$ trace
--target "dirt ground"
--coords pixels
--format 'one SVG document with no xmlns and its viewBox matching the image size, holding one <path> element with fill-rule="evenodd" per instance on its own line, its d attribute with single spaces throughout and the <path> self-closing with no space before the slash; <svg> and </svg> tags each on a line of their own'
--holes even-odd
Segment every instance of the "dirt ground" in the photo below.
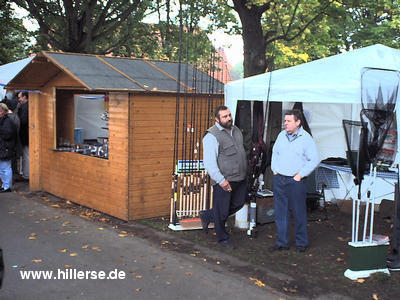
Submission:
<svg viewBox="0 0 400 300">
<path fill-rule="evenodd" d="M 196 246 L 214 249 L 224 254 L 244 262 L 241 266 L 232 266 L 230 271 L 239 273 L 266 285 L 268 289 L 278 291 L 290 296 L 298 296 L 311 299 L 331 294 L 346 296 L 356 299 L 396 299 L 400 293 L 400 272 L 391 272 L 390 276 L 381 273 L 377 273 L 364 280 L 353 281 L 343 276 L 349 265 L 349 248 L 347 244 L 351 237 L 351 215 L 335 204 L 328 204 L 326 212 L 322 209 L 318 208 L 308 214 L 309 220 L 308 224 L 310 247 L 305 253 L 296 253 L 294 243 L 289 251 L 269 253 L 268 248 L 274 245 L 276 236 L 275 223 L 270 223 L 257 226 L 257 235 L 253 238 L 249 237 L 245 231 L 234 227 L 234 218 L 230 218 L 228 224 L 232 242 L 236 245 L 238 249 L 232 250 L 219 247 L 215 239 L 214 229 L 207 236 L 201 230 L 175 231 L 168 229 L 169 217 L 157 218 L 134 222 L 153 228 L 135 234 L 159 243 L 168 250 L 185 253 L 192 253 Z M 132 222 L 125 222 L 95 211 L 55 197 L 45 193 L 28 193 L 25 188 L 25 196 L 57 208 L 66 209 L 71 213 L 98 222 L 106 223 L 128 232 L 133 229 Z M 383 201 L 379 209 L 375 214 L 375 233 L 384 234 L 391 236 L 393 229 L 393 215 L 394 207 L 392 201 Z M 175 239 L 188 241 L 190 243 L 170 242 L 160 239 L 156 231 L 167 233 L 171 238 L 171 242 Z M 324 218 L 327 213 L 328 219 L 320 221 L 315 221 Z"/>
<path fill-rule="evenodd" d="M 170 232 L 184 238 L 208 247 L 219 249 L 252 264 L 255 270 L 260 266 L 266 267 L 274 272 L 290 275 L 291 280 L 282 280 L 261 271 L 256 271 L 257 279 L 286 294 L 292 296 L 296 295 L 311 298 L 315 298 L 324 294 L 338 294 L 356 299 L 396 299 L 400 293 L 400 272 L 392 272 L 390 276 L 382 273 L 377 273 L 364 280 L 353 281 L 347 278 L 343 274 L 349 266 L 349 247 L 347 243 L 351 240 L 351 215 L 335 204 L 329 204 L 325 213 L 320 207 L 310 213 L 308 225 L 310 247 L 306 253 L 296 253 L 294 243 L 290 250 L 276 253 L 269 253 L 268 248 L 274 245 L 276 238 L 276 232 L 274 223 L 257 226 L 257 234 L 255 238 L 250 238 L 245 231 L 234 228 L 234 219 L 230 220 L 231 241 L 237 246 L 236 250 L 221 249 L 217 244 L 212 234 L 205 236 L 202 231 L 192 231 Z M 375 221 L 374 232 L 391 236 L 393 229 L 393 201 L 383 201 L 380 207 L 379 212 L 375 213 Z M 167 230 L 167 221 L 162 222 L 158 219 L 152 219 L 145 222 L 152 227 L 157 222 L 162 230 Z M 328 219 L 324 220 L 327 213 Z"/>
</svg>

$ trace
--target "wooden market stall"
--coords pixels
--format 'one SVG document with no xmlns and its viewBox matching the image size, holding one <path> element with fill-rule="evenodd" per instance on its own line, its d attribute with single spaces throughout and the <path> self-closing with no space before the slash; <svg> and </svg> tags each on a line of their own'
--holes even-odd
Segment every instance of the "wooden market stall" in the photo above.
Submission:
<svg viewBox="0 0 400 300">
<path fill-rule="evenodd" d="M 182 133 L 176 141 L 176 126 L 191 133 L 191 139 L 201 141 L 202 134 L 213 121 L 213 112 L 216 106 L 223 104 L 223 84 L 189 65 L 172 62 L 65 53 L 41 52 L 15 77 L 9 83 L 7 88 L 29 90 L 30 156 L 30 189 L 46 191 L 57 196 L 125 220 L 132 220 L 167 215 L 170 211 L 171 189 L 171 178 L 174 166 L 174 149 L 184 155 L 193 148 L 182 145 Z M 198 159 L 202 155 L 200 147 L 196 153 Z M 196 122 L 191 122 L 193 115 L 197 116 Z M 177 107 L 179 112 L 176 125 Z M 181 146 L 177 150 L 175 143 Z M 188 144 L 188 138 L 183 144 Z"/>
</svg>

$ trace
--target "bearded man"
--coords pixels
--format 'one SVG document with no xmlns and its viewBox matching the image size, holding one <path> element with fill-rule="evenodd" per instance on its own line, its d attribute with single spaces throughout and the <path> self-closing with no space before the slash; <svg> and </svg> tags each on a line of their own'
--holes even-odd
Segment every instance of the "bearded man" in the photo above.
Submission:
<svg viewBox="0 0 400 300">
<path fill-rule="evenodd" d="M 247 181 L 246 177 L 247 167 L 247 160 L 245 150 L 243 144 L 243 138 L 242 133 L 239 128 L 234 125 L 230 110 L 225 106 L 219 106 L 215 112 L 215 125 L 208 129 L 203 139 L 204 158 L 203 156 L 204 165 L 210 176 L 213 187 L 213 208 L 208 210 L 204 210 L 200 212 L 203 230 L 207 233 L 209 223 L 213 221 L 219 246 L 234 249 L 235 247 L 229 239 L 229 235 L 226 230 L 225 223 L 228 217 L 242 208 L 245 202 L 247 191 Z"/>
</svg>

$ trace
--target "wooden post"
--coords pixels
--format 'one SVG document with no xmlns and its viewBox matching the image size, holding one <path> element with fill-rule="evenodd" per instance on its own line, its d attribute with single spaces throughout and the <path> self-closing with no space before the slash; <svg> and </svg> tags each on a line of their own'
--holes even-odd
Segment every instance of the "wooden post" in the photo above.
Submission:
<svg viewBox="0 0 400 300">
<path fill-rule="evenodd" d="M 30 93 L 29 96 L 29 174 L 29 187 L 31 191 L 36 191 L 42 189 L 41 182 L 41 175 L 40 170 L 41 160 L 40 145 L 41 141 L 40 134 L 40 120 L 39 116 L 40 112 L 40 93 Z"/>
</svg>

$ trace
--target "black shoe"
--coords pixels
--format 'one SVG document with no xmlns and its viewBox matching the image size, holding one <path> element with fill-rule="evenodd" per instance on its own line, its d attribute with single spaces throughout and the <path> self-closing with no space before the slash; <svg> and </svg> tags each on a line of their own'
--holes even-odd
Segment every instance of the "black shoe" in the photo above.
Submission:
<svg viewBox="0 0 400 300">
<path fill-rule="evenodd" d="M 301 253 L 302 253 L 306 252 L 307 248 L 307 246 L 297 246 L 296 248 L 296 252 Z"/>
<path fill-rule="evenodd" d="M 208 232 L 208 228 L 210 221 L 206 220 L 206 218 L 204 214 L 204 211 L 200 211 L 199 214 L 201 220 L 202 228 L 205 234 L 209 233 Z"/>
<path fill-rule="evenodd" d="M 1 187 L 0 193 L 2 193 L 11 192 L 11 188 L 6 189 L 2 188 Z"/>
<path fill-rule="evenodd" d="M 287 250 L 289 250 L 289 246 L 281 246 L 275 245 L 271 247 L 267 250 L 272 253 L 273 252 Z"/>
<path fill-rule="evenodd" d="M 236 248 L 229 240 L 225 240 L 218 242 L 219 245 L 225 248 L 233 249 L 237 249 Z"/>
<path fill-rule="evenodd" d="M 400 271 L 400 260 L 394 260 L 392 261 L 387 263 L 387 266 L 390 271 Z"/>
</svg>

